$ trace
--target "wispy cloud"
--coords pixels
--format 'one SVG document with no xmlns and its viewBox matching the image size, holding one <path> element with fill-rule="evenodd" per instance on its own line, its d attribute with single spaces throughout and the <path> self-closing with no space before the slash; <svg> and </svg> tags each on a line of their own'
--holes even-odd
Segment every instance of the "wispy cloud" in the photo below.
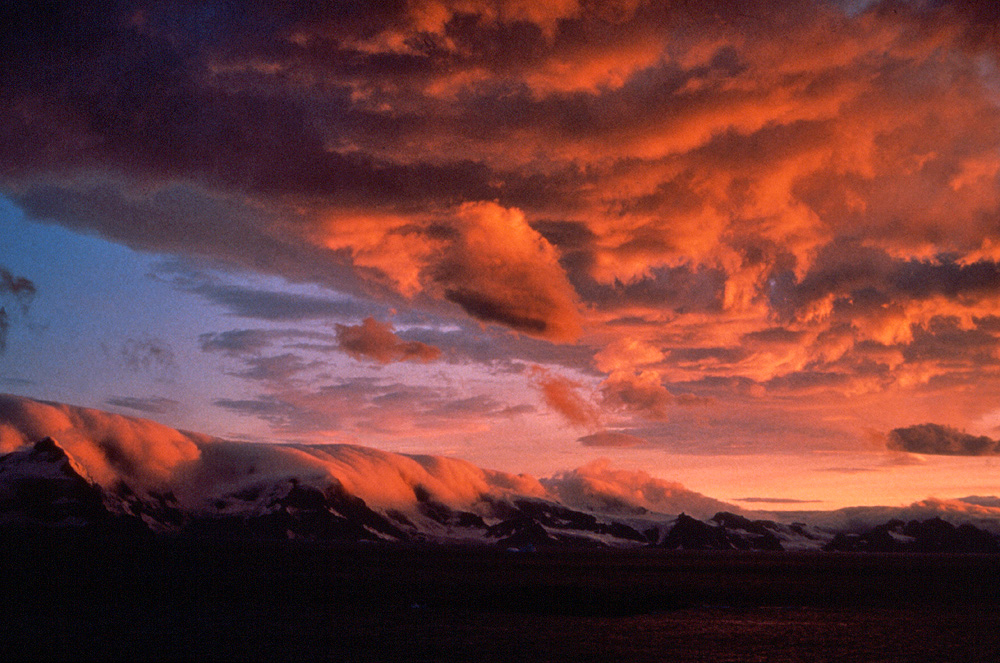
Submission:
<svg viewBox="0 0 1000 663">
<path fill-rule="evenodd" d="M 23 309 L 27 308 L 37 291 L 36 285 L 30 280 L 22 276 L 15 276 L 6 269 L 0 266 L 0 295 L 10 295 L 14 297 L 18 303 Z"/>
<path fill-rule="evenodd" d="M 600 425 L 600 410 L 588 398 L 580 383 L 540 367 L 533 367 L 532 372 L 536 386 L 539 390 L 546 404 L 573 425 L 588 428 L 593 428 Z"/>
<path fill-rule="evenodd" d="M 109 405 L 151 414 L 165 414 L 177 411 L 180 406 L 179 402 L 173 399 L 153 396 L 147 397 L 115 396 L 104 401 Z"/>
<path fill-rule="evenodd" d="M 5 268 L 0 265 L 0 304 L 9 299 L 21 314 L 26 314 L 29 306 L 37 291 L 35 284 L 30 280 L 22 276 L 15 276 Z M 8 334 L 12 323 L 11 316 L 6 309 L 6 306 L 0 306 L 0 354 L 6 350 Z"/>
<path fill-rule="evenodd" d="M 272 389 L 250 399 L 217 399 L 214 405 L 239 414 L 256 417 L 268 422 L 280 433 L 286 435 L 300 434 L 306 437 L 336 434 L 354 435 L 363 434 L 399 436 L 404 435 L 425 436 L 457 435 L 488 430 L 491 420 L 520 416 L 535 411 L 531 404 L 506 402 L 487 395 L 467 396 L 446 387 L 414 386 L 394 381 L 367 377 L 344 379 L 332 382 L 310 380 L 297 383 L 290 379 L 301 367 L 291 360 L 292 374 L 279 376 L 271 385 Z"/>
<path fill-rule="evenodd" d="M 120 356 L 126 367 L 133 372 L 152 372 L 161 374 L 174 370 L 177 366 L 174 352 L 170 344 L 163 339 L 151 337 L 128 338 L 121 347 Z"/>
</svg>

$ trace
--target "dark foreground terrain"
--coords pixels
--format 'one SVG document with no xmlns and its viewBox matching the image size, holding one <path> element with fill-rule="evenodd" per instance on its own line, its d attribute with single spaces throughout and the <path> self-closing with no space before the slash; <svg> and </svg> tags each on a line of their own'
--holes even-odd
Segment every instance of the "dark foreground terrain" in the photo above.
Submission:
<svg viewBox="0 0 1000 663">
<path fill-rule="evenodd" d="M 495 549 L 428 548 L 355 544 L 339 546 L 273 541 L 179 540 L 125 534 L 0 532 L 2 564 L 0 659 L 137 660 L 549 661 L 1000 661 L 1000 556 L 950 555 L 806 553 L 735 553 L 587 550 L 516 553 Z"/>
</svg>

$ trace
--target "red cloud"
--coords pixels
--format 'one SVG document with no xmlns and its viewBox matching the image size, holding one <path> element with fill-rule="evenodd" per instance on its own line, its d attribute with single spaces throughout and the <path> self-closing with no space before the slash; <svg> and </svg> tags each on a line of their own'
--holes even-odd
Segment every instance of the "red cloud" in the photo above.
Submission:
<svg viewBox="0 0 1000 663">
<path fill-rule="evenodd" d="M 615 408 L 636 412 L 654 420 L 664 420 L 668 418 L 668 407 L 676 401 L 673 396 L 661 383 L 659 374 L 654 371 L 646 371 L 636 374 L 619 371 L 612 374 L 601 386 L 605 403 Z"/>
</svg>

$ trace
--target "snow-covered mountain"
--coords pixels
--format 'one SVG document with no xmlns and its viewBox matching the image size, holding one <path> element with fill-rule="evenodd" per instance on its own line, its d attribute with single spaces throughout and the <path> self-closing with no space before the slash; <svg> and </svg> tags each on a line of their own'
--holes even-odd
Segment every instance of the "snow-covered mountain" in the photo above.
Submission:
<svg viewBox="0 0 1000 663">
<path fill-rule="evenodd" d="M 34 445 L 9 454 L 0 458 L 0 523 L 40 522 L 55 525 L 79 525 L 109 521 L 114 509 L 107 501 L 104 491 L 91 480 L 84 469 L 49 437 Z"/>
<path fill-rule="evenodd" d="M 0 457 L 0 523 L 8 525 L 38 525 L 54 527 L 122 527 L 138 530 L 150 529 L 161 530 L 179 527 L 185 518 L 170 494 L 163 495 L 151 492 L 140 498 L 125 482 L 117 481 L 110 490 L 95 482 L 81 463 L 49 436 L 33 445 L 24 447 Z"/>
<path fill-rule="evenodd" d="M 405 455 L 352 445 L 292 445 L 236 443 L 172 429 L 156 423 L 105 412 L 0 395 L 0 453 L 0 512 L 0 526 L 67 527 L 106 527 L 190 535 L 473 544 L 523 548 L 560 545 L 631 547 L 655 546 L 670 549 L 793 550 L 951 549 L 985 551 L 998 540 L 982 523 L 997 523 L 1000 509 L 985 497 L 936 511 L 930 503 L 903 509 L 874 508 L 798 514 L 782 523 L 780 515 L 749 512 L 640 472 L 617 471 L 602 461 L 543 479 L 480 468 L 459 459 L 422 455 Z M 962 524 L 961 514 L 975 512 L 978 527 Z"/>
</svg>

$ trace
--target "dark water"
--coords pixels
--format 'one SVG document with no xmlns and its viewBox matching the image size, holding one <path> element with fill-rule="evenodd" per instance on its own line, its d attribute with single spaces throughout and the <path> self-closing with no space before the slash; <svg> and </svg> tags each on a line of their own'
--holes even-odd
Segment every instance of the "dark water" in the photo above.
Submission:
<svg viewBox="0 0 1000 663">
<path fill-rule="evenodd" d="M 496 615 L 445 616 L 402 628 L 411 638 L 404 647 L 383 650 L 389 658 L 412 660 L 693 661 L 723 662 L 792 661 L 1000 661 L 1000 646 L 997 642 L 1000 619 L 996 611 L 889 609 L 824 609 L 797 607 L 793 608 L 693 608 L 657 614 L 614 617 L 591 617 Z"/>
<path fill-rule="evenodd" d="M 412 661 L 1000 661 L 1000 557 L 977 556 L 793 554 L 737 554 L 589 551 L 514 554 L 501 551 L 344 546 L 338 547 L 275 542 L 165 541 L 0 532 L 3 580 L 0 590 L 0 660 L 271 660 Z"/>
</svg>

